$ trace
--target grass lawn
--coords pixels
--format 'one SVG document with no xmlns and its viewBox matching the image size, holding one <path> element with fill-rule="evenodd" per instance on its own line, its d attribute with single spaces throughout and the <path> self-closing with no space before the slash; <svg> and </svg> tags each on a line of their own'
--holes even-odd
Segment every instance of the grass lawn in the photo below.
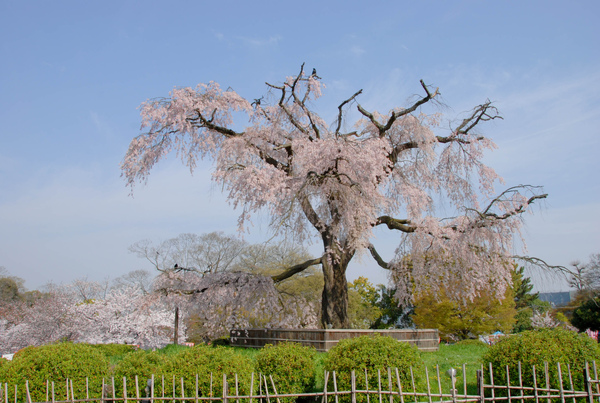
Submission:
<svg viewBox="0 0 600 403">
<path fill-rule="evenodd" d="M 457 370 L 457 389 L 459 393 L 463 393 L 464 381 L 462 369 L 464 363 L 466 374 L 466 381 L 468 393 L 476 395 L 477 387 L 476 370 L 481 369 L 481 358 L 489 347 L 483 344 L 460 344 L 447 345 L 441 344 L 438 352 L 424 352 L 421 354 L 424 362 L 429 371 L 430 381 L 437 389 L 437 383 L 435 367 L 439 365 L 440 379 L 443 390 L 449 390 L 451 386 L 451 379 L 445 373 L 452 367 Z"/>
</svg>

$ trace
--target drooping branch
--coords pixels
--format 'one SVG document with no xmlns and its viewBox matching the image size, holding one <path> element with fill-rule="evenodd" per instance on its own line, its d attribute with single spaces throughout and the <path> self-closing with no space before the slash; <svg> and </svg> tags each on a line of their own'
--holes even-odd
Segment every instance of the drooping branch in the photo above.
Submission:
<svg viewBox="0 0 600 403">
<path fill-rule="evenodd" d="M 390 269 L 389 264 L 383 260 L 372 244 L 369 244 L 368 249 L 370 252 L 375 261 L 377 262 L 379 266 L 387 270 L 389 270 Z"/>
<path fill-rule="evenodd" d="M 296 274 L 301 272 L 314 265 L 321 264 L 323 258 L 315 258 L 317 259 L 312 259 L 286 269 L 285 271 L 279 274 L 271 277 L 275 283 L 281 282 L 286 279 L 291 277 Z"/>
<path fill-rule="evenodd" d="M 535 257 L 528 256 L 513 255 L 511 258 L 519 260 L 523 262 L 543 269 L 551 272 L 555 272 L 557 271 L 566 276 L 573 275 L 573 272 L 566 267 L 559 265 L 551 265 L 539 258 Z"/>
</svg>

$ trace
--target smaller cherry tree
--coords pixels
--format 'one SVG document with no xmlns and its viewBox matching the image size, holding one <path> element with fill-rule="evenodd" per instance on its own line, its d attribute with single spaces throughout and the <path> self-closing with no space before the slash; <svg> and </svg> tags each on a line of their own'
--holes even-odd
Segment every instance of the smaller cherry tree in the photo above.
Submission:
<svg viewBox="0 0 600 403">
<path fill-rule="evenodd" d="M 68 341 L 97 344 L 104 343 L 135 344 L 150 348 L 163 346 L 171 342 L 173 315 L 156 296 L 143 294 L 138 287 L 123 287 L 111 290 L 104 299 L 82 299 L 77 289 L 71 285 L 60 287 L 51 287 L 36 300 L 29 303 L 23 303 L 14 310 L 15 314 L 8 318 L 0 319 L 0 352 L 13 352 L 28 346 L 37 346 L 58 341 Z M 181 337 L 185 336 L 182 328 Z"/>
</svg>

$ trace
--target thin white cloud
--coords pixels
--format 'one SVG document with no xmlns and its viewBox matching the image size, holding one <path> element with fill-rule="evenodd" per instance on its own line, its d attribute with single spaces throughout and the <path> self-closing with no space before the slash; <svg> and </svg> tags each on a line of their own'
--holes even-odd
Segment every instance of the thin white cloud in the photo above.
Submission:
<svg viewBox="0 0 600 403">
<path fill-rule="evenodd" d="M 241 36 L 237 38 L 239 39 L 247 45 L 258 47 L 264 47 L 277 45 L 282 39 L 282 37 L 278 35 L 274 36 L 270 36 L 269 38 L 263 38 L 247 37 Z"/>
</svg>

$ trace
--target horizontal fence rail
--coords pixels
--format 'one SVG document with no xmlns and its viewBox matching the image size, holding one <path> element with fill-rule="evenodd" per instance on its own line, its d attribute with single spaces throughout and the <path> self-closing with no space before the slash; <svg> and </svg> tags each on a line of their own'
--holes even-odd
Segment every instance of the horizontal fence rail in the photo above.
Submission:
<svg viewBox="0 0 600 403">
<path fill-rule="evenodd" d="M 200 394 L 199 375 L 195 375 L 195 394 L 186 394 L 185 384 L 189 385 L 190 380 L 152 376 L 148 379 L 104 379 L 95 396 L 91 396 L 89 381 L 85 378 L 85 393 L 80 396 L 75 396 L 72 379 L 61 381 L 60 389 L 65 391 L 64 396 L 57 396 L 58 382 L 45 381 L 45 400 L 32 399 L 29 380 L 20 387 L 0 381 L 0 403 L 82 403 L 86 402 L 107 403 L 193 403 L 208 402 L 237 403 L 278 403 L 300 400 L 304 402 L 331 403 L 349 402 L 384 403 L 454 403 L 478 402 L 537 403 L 600 403 L 600 384 L 596 362 L 585 364 L 582 390 L 577 390 L 573 382 L 574 376 L 569 365 L 556 364 L 557 384 L 552 386 L 550 368 L 547 362 L 542 369 L 532 368 L 533 386 L 524 386 L 524 376 L 519 363 L 516 379 L 511 379 L 508 366 L 501 369 L 482 366 L 476 373 L 477 388 L 475 393 L 468 386 L 465 365 L 462 366 L 462 376 L 456 370 L 448 375 L 452 384 L 444 390 L 439 366 L 431 374 L 426 367 L 424 380 L 417 379 L 410 368 L 410 381 L 402 383 L 398 368 L 372 374 L 365 371 L 352 371 L 350 375 L 350 389 L 339 389 L 340 375 L 335 372 L 324 372 L 324 386 L 322 391 L 309 393 L 278 393 L 276 383 L 270 375 L 252 374 L 246 390 L 236 376 L 230 377 L 223 375 L 219 382 L 210 373 L 210 386 L 207 394 Z M 506 382 L 499 384 L 494 383 L 494 372 L 503 371 Z M 356 387 L 360 381 L 362 387 Z"/>
</svg>

